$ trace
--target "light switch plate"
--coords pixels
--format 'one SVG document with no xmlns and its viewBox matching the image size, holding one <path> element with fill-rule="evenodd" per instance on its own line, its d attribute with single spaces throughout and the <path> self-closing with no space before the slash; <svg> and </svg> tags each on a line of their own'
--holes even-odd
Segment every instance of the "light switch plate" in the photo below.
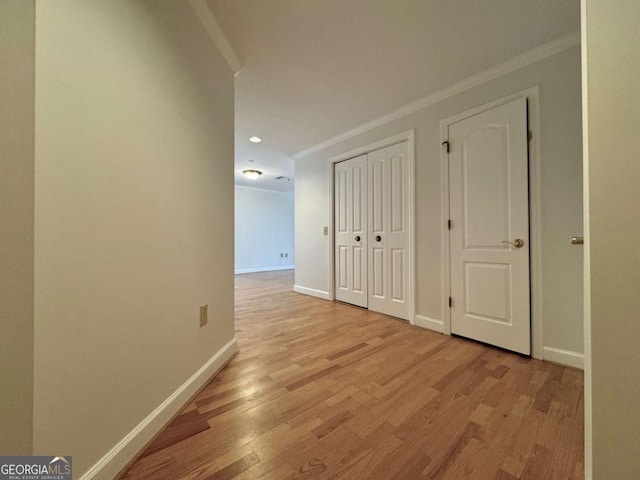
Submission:
<svg viewBox="0 0 640 480">
<path fill-rule="evenodd" d="M 200 327 L 202 327 L 206 325 L 208 321 L 208 305 L 206 304 L 200 306 L 200 318 L 199 323 Z"/>
</svg>

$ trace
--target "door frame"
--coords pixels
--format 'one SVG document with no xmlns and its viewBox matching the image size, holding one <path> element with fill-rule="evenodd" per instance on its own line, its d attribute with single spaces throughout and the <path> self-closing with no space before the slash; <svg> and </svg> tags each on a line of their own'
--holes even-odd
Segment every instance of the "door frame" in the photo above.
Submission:
<svg viewBox="0 0 640 480">
<path fill-rule="evenodd" d="M 440 142 L 448 142 L 448 130 L 449 126 L 460 121 L 523 97 L 527 98 L 528 128 L 532 135 L 528 145 L 529 197 L 530 261 L 530 313 L 532 352 L 534 358 L 543 359 L 543 352 L 542 251 L 542 242 L 540 148 L 539 87 L 535 86 L 495 100 L 446 118 L 440 121 Z M 451 336 L 451 313 L 448 302 L 451 295 L 450 231 L 447 225 L 450 214 L 450 201 L 449 156 L 443 144 L 441 151 L 441 164 L 442 204 L 441 219 L 443 227 L 442 244 L 442 289 L 444 293 L 442 300 L 443 322 L 443 333 Z"/>
<path fill-rule="evenodd" d="M 410 262 L 408 262 L 410 284 L 407 289 L 409 297 L 409 323 L 415 326 L 415 184 L 415 128 L 391 136 L 328 158 L 329 168 L 329 223 L 328 227 L 329 235 L 328 247 L 329 253 L 329 301 L 335 301 L 335 238 L 334 229 L 335 195 L 334 191 L 335 185 L 335 164 L 365 154 L 393 145 L 408 141 L 409 153 L 409 199 L 408 211 L 409 221 L 408 227 L 409 233 L 409 244 Z"/>
</svg>

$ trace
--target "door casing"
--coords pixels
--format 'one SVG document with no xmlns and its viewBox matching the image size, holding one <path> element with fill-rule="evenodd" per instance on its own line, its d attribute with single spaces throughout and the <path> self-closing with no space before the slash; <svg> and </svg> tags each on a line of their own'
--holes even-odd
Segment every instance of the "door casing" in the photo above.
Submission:
<svg viewBox="0 0 640 480">
<path fill-rule="evenodd" d="M 335 242 L 334 225 L 335 221 L 334 214 L 335 164 L 340 162 L 396 144 L 408 141 L 409 153 L 408 157 L 409 165 L 409 196 L 410 200 L 408 208 L 409 223 L 408 227 L 409 231 L 410 244 L 409 249 L 411 260 L 408 264 L 409 268 L 409 283 L 408 287 L 409 303 L 409 321 L 410 325 L 415 325 L 415 174 L 415 130 L 412 129 L 381 140 L 329 158 L 329 196 L 330 200 L 329 213 L 329 239 L 328 243 L 329 253 L 329 300 L 335 300 L 335 255 L 334 248 Z"/>
<path fill-rule="evenodd" d="M 523 97 L 527 98 L 528 104 L 528 119 L 529 129 L 532 134 L 529 144 L 529 198 L 530 220 L 530 277 L 532 357 L 539 359 L 543 359 L 542 297 L 541 205 L 540 144 L 539 107 L 539 90 L 537 86 L 493 101 L 444 119 L 440 123 L 440 134 L 441 142 L 447 142 L 449 125 Z M 442 263 L 443 267 L 442 288 L 443 333 L 451 335 L 451 314 L 448 302 L 451 294 L 450 239 L 450 233 L 447 226 L 449 215 L 449 159 L 444 144 L 441 149 L 442 223 L 443 227 L 442 250 Z"/>
</svg>

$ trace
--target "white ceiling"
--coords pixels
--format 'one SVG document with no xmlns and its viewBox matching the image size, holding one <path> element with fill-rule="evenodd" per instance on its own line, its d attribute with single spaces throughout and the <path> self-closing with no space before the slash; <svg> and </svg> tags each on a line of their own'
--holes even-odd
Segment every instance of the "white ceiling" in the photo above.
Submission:
<svg viewBox="0 0 640 480">
<path fill-rule="evenodd" d="M 236 76 L 236 171 L 254 167 L 266 172 L 257 182 L 239 179 L 237 183 L 281 190 L 290 189 L 294 182 L 272 180 L 278 174 L 293 178 L 293 154 L 511 58 L 530 49 L 580 29 L 579 0 L 208 0 L 209 6 L 240 61 L 243 70 Z M 246 140 L 254 134 L 265 140 L 256 146 Z"/>
</svg>

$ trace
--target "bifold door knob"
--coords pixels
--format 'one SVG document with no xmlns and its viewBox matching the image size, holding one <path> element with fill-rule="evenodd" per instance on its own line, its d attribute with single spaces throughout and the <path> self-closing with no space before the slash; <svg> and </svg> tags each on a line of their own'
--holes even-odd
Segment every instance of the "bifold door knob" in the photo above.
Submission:
<svg viewBox="0 0 640 480">
<path fill-rule="evenodd" d="M 507 240 L 500 242 L 503 244 L 507 244 L 512 246 L 515 248 L 522 248 L 520 247 L 524 246 L 524 241 L 521 239 L 518 238 L 513 241 L 514 242 L 506 241 Z"/>
<path fill-rule="evenodd" d="M 375 238 L 376 241 L 379 242 L 382 240 L 381 236 L 377 235 Z"/>
<path fill-rule="evenodd" d="M 361 238 L 360 236 L 356 236 L 355 239 L 356 242 L 360 242 Z"/>
</svg>

